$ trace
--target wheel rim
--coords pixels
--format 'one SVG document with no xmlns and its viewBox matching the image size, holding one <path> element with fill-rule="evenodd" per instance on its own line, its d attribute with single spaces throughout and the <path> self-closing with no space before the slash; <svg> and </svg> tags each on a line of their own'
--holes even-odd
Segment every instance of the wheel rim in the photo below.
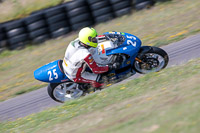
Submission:
<svg viewBox="0 0 200 133">
<path fill-rule="evenodd" d="M 164 57 L 161 56 L 161 55 L 154 53 L 146 53 L 144 56 L 146 57 L 142 59 L 143 63 L 139 62 L 140 61 L 135 61 L 134 65 L 137 71 L 141 72 L 142 73 L 156 72 L 162 70 L 160 69 L 164 68 L 165 62 L 166 64 Z"/>
<path fill-rule="evenodd" d="M 60 84 L 54 88 L 56 89 L 53 90 L 53 94 L 56 100 L 63 102 L 73 99 L 77 98 L 81 96 L 83 92 L 79 90 L 81 92 L 78 92 L 78 90 L 76 88 L 78 84 L 71 82 L 70 83 L 66 83 Z"/>
</svg>

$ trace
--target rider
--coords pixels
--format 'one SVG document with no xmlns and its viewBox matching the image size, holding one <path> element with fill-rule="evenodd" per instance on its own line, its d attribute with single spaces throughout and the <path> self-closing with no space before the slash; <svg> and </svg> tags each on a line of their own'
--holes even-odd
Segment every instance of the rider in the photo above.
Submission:
<svg viewBox="0 0 200 133">
<path fill-rule="evenodd" d="M 72 80 L 77 83 L 90 83 L 93 87 L 98 88 L 102 87 L 103 85 L 103 83 L 99 83 L 98 80 L 100 79 L 100 75 L 98 74 L 104 73 L 112 69 L 116 69 L 119 68 L 120 64 L 116 62 L 111 65 L 101 66 L 98 65 L 93 58 L 90 52 L 90 49 L 95 48 L 96 48 L 98 44 L 97 33 L 95 29 L 94 28 L 86 27 L 80 30 L 78 38 L 73 41 L 71 41 L 67 49 L 66 50 L 64 59 L 63 63 L 63 67 L 66 75 Z M 93 73 L 86 71 L 85 70 L 87 66 L 91 69 Z"/>
</svg>

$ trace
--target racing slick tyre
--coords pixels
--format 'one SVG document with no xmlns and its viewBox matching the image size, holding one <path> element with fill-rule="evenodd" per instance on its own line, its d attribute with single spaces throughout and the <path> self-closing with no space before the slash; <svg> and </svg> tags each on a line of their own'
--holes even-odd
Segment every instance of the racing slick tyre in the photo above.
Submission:
<svg viewBox="0 0 200 133">
<path fill-rule="evenodd" d="M 56 87 L 57 86 L 61 83 L 49 83 L 47 89 L 47 91 L 50 97 L 54 100 L 58 102 L 64 103 L 64 101 L 58 100 L 54 95 L 54 90 Z"/>
<path fill-rule="evenodd" d="M 169 59 L 168 54 L 162 49 L 157 47 L 145 46 L 143 48 L 142 46 L 137 57 L 133 65 L 133 69 L 137 72 L 143 74 L 145 74 L 151 72 L 157 72 L 166 67 L 168 63 Z"/>
</svg>

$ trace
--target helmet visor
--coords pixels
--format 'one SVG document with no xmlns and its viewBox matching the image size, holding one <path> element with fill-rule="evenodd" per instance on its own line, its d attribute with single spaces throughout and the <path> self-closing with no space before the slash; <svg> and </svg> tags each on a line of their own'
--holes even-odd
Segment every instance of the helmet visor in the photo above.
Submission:
<svg viewBox="0 0 200 133">
<path fill-rule="evenodd" d="M 92 36 L 88 37 L 88 39 L 90 42 L 97 43 L 97 38 L 95 37 L 90 37 Z"/>
</svg>

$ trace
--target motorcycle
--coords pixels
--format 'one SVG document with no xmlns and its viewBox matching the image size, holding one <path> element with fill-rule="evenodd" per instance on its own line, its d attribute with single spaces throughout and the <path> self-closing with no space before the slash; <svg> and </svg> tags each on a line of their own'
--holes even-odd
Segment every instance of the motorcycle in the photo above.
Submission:
<svg viewBox="0 0 200 133">
<path fill-rule="evenodd" d="M 98 65 L 105 65 L 112 64 L 117 61 L 121 63 L 120 68 L 115 70 L 109 70 L 108 72 L 104 73 L 102 77 L 106 77 L 106 81 L 107 83 L 117 80 L 122 80 L 128 75 L 134 75 L 137 71 L 137 73 L 146 74 L 150 72 L 157 72 L 163 69 L 167 66 L 169 59 L 168 54 L 162 49 L 157 47 L 147 46 L 141 46 L 142 44 L 141 40 L 136 36 L 128 33 L 120 32 L 107 32 L 103 34 L 106 38 L 97 37 L 98 41 L 98 45 L 97 48 L 91 48 L 90 51 L 94 59 Z M 87 94 L 90 93 L 90 85 L 86 84 L 82 84 L 76 83 L 69 79 L 65 74 L 62 65 L 63 60 L 57 60 L 43 66 L 39 68 L 34 71 L 34 78 L 40 81 L 49 83 L 47 89 L 49 96 L 54 100 L 58 102 L 64 102 L 73 99 L 78 98 Z"/>
</svg>

